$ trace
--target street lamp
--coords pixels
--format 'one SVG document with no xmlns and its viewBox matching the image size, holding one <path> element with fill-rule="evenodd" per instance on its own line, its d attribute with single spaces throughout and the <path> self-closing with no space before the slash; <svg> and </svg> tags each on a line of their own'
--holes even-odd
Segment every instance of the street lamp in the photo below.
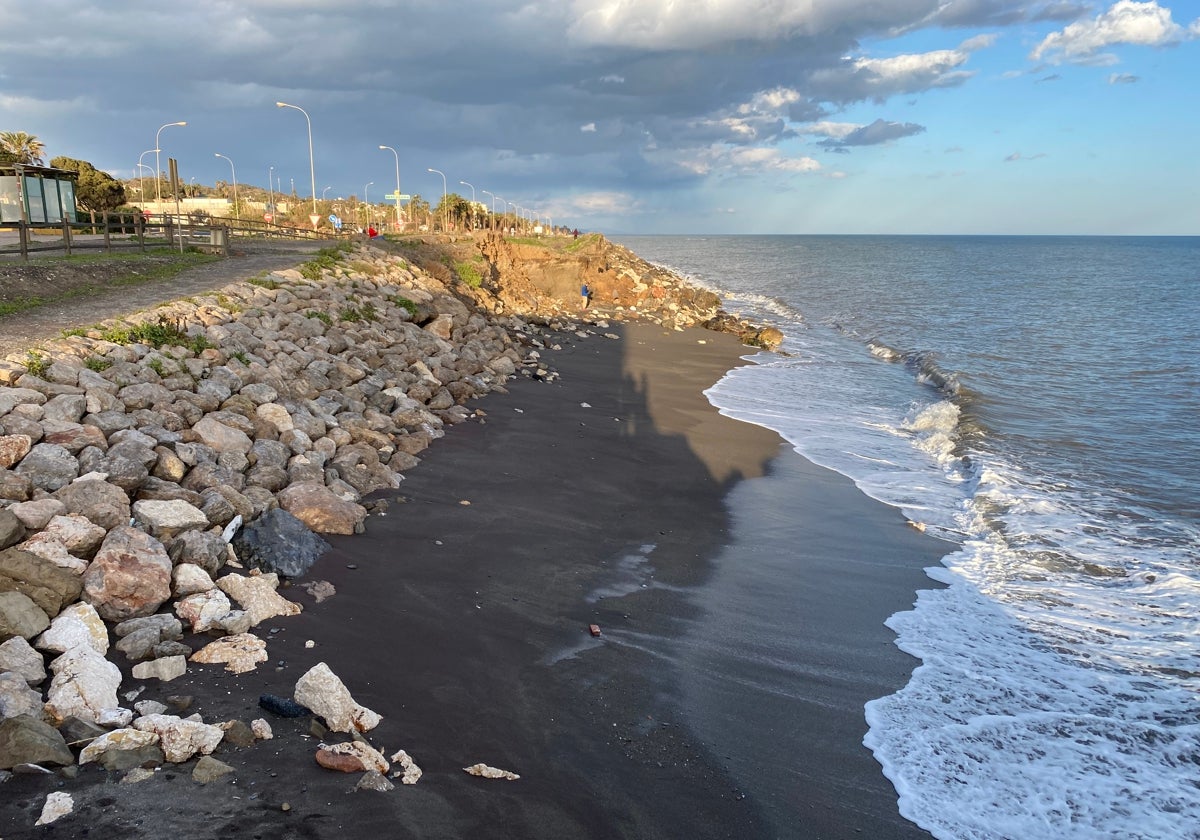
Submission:
<svg viewBox="0 0 1200 840">
<path fill-rule="evenodd" d="M 369 202 L 367 198 L 369 185 L 373 185 L 374 182 L 368 182 L 364 187 L 364 202 L 367 221 L 367 226 L 370 227 L 370 221 L 371 215 Z"/>
<path fill-rule="evenodd" d="M 267 208 L 268 213 L 272 214 L 272 222 L 274 218 L 274 183 L 273 166 L 269 166 L 269 198 Z"/>
<path fill-rule="evenodd" d="M 467 182 L 460 180 L 459 184 L 467 186 L 471 188 L 472 194 L 470 216 L 470 226 L 473 231 L 473 222 L 475 211 L 474 207 L 475 203 L 475 189 L 473 185 Z"/>
<path fill-rule="evenodd" d="M 322 201 L 326 200 L 326 194 L 329 189 L 331 189 L 331 186 L 327 186 L 323 189 L 322 194 Z"/>
<path fill-rule="evenodd" d="M 236 172 L 232 159 L 220 153 L 215 153 L 215 157 L 225 159 L 230 163 L 233 180 L 233 194 L 235 217 L 236 220 L 240 220 L 240 216 L 238 206 L 237 183 Z"/>
<path fill-rule="evenodd" d="M 395 159 L 396 189 L 395 197 L 396 207 L 396 228 L 399 233 L 401 226 L 401 210 L 400 187 L 400 179 L 398 153 L 393 147 L 383 144 L 379 145 L 379 150 L 391 150 Z"/>
<path fill-rule="evenodd" d="M 441 204 L 443 219 L 443 228 L 442 232 L 446 233 L 446 222 L 445 213 L 446 215 L 447 194 L 446 179 L 444 173 L 439 170 L 431 168 L 428 168 L 428 172 L 441 175 L 443 182 L 443 200 Z"/>
<path fill-rule="evenodd" d="M 159 153 L 161 152 L 160 143 L 160 139 L 161 131 L 167 127 L 174 126 L 187 126 L 187 121 L 179 121 L 162 125 L 156 133 L 156 141 L 154 151 L 156 155 L 156 170 L 155 174 L 156 186 L 156 203 L 161 202 L 160 185 L 159 173 L 161 172 L 161 167 Z"/>
<path fill-rule="evenodd" d="M 496 196 L 492 193 L 486 190 L 480 190 L 483 194 L 491 196 L 491 217 L 489 221 L 489 228 L 494 230 L 495 224 L 495 206 Z"/>
<path fill-rule="evenodd" d="M 312 188 L 312 201 L 313 215 L 316 216 L 317 212 L 315 178 L 315 167 L 313 155 L 313 150 L 311 126 L 311 120 L 305 110 L 299 106 L 277 101 L 276 103 L 277 107 L 286 108 L 292 108 L 301 112 L 305 116 L 308 129 L 308 139 L 310 159 L 310 173 Z"/>
</svg>

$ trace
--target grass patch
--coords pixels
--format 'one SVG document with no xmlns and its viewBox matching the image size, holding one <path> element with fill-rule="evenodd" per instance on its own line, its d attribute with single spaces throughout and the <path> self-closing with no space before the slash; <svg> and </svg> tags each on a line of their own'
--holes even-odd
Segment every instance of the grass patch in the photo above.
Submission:
<svg viewBox="0 0 1200 840">
<path fill-rule="evenodd" d="M 46 374 L 50 365 L 50 359 L 44 355 L 36 351 L 31 350 L 26 353 L 25 365 L 27 372 L 31 375 L 42 379 Z"/>
<path fill-rule="evenodd" d="M 88 369 L 95 372 L 101 372 L 108 369 L 113 363 L 109 360 L 101 357 L 91 356 L 84 360 L 84 366 Z"/>
<path fill-rule="evenodd" d="M 464 283 L 473 288 L 479 288 L 482 284 L 483 278 L 478 267 L 471 261 L 459 261 L 454 264 L 454 269 L 458 276 Z"/>
<path fill-rule="evenodd" d="M 255 277 L 257 278 L 252 278 L 247 281 L 249 284 L 266 289 L 273 290 L 281 288 L 281 284 L 275 279 L 268 277 Z"/>
<path fill-rule="evenodd" d="M 339 319 L 343 321 L 354 323 L 359 322 L 376 320 L 378 316 L 375 306 L 371 303 L 367 303 L 360 306 L 351 306 L 343 307 L 339 313 Z"/>
<path fill-rule="evenodd" d="M 309 310 L 304 314 L 309 318 L 315 318 L 319 320 L 327 326 L 332 325 L 332 317 L 327 313 L 314 310 Z"/>
<path fill-rule="evenodd" d="M 571 242 L 564 250 L 568 252 L 573 252 L 589 245 L 597 243 L 603 239 L 602 235 L 598 233 L 594 233 L 585 235 Z"/>
<path fill-rule="evenodd" d="M 323 271 L 328 270 L 332 271 L 349 250 L 351 246 L 349 243 L 340 243 L 334 246 L 323 248 L 317 251 L 313 259 L 300 266 L 299 270 L 302 276 L 313 281 L 320 281 Z"/>
<path fill-rule="evenodd" d="M 539 247 L 547 247 L 546 243 L 541 239 L 530 237 L 506 237 L 505 241 L 510 244 L 521 245 L 527 245 Z"/>
<path fill-rule="evenodd" d="M 400 295 L 396 295 L 389 298 L 390 302 L 397 306 L 406 310 L 411 316 L 416 317 L 418 310 L 417 304 L 413 301 Z"/>
<path fill-rule="evenodd" d="M 167 345 L 183 346 L 197 354 L 214 346 L 204 335 L 188 336 L 177 323 L 164 316 L 160 316 L 156 322 L 147 322 L 132 326 L 124 325 L 110 328 L 101 332 L 100 339 L 121 345 L 136 344 L 145 344 L 157 349 Z"/>
<path fill-rule="evenodd" d="M 38 258 L 36 265 L 50 267 L 59 265 L 85 269 L 92 265 L 105 274 L 104 281 L 82 283 L 56 294 L 48 295 L 31 295 L 0 301 L 0 316 L 17 313 L 42 306 L 74 299 L 92 297 L 115 288 L 131 287 L 171 279 L 183 271 L 221 259 L 221 257 L 194 251 L 179 252 L 168 248 L 156 248 L 141 254 L 76 255 L 59 257 Z"/>
</svg>

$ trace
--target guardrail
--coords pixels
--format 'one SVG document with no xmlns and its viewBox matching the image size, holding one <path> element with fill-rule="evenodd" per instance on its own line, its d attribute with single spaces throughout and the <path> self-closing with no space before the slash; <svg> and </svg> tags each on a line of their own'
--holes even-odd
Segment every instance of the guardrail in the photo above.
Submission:
<svg viewBox="0 0 1200 840">
<path fill-rule="evenodd" d="M 231 238 L 238 237 L 326 240 L 353 235 L 348 232 L 293 228 L 250 220 L 215 219 L 199 222 L 186 215 L 103 214 L 94 220 L 83 222 L 64 221 L 56 224 L 17 222 L 0 223 L 0 257 L 18 257 L 27 261 L 31 254 L 56 252 L 70 255 L 80 251 L 146 250 L 147 246 L 192 247 L 227 255 Z"/>
</svg>

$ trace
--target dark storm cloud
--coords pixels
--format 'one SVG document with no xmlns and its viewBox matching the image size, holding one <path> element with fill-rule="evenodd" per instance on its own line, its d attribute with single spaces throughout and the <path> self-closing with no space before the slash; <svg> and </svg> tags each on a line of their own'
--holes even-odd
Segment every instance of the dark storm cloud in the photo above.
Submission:
<svg viewBox="0 0 1200 840">
<path fill-rule="evenodd" d="M 52 154 L 71 154 L 128 176 L 163 124 L 188 120 L 161 133 L 163 152 L 204 183 L 226 176 L 216 151 L 232 156 L 247 183 L 265 183 L 269 169 L 307 191 L 309 166 L 304 115 L 274 106 L 276 99 L 302 106 L 311 117 L 318 190 L 360 194 L 366 181 L 384 182 L 393 162 L 380 143 L 398 149 L 404 191 L 428 194 L 442 187 L 430 166 L 498 192 L 548 193 L 553 189 L 609 191 L 668 188 L 701 180 L 722 170 L 814 172 L 817 162 L 780 154 L 779 143 L 796 138 L 796 125 L 827 118 L 849 104 L 967 84 L 970 55 L 992 43 L 986 35 L 920 54 L 862 58 L 861 42 L 923 27 L 998 26 L 1070 5 L 994 0 L 711 0 L 699 7 L 665 0 L 540 2 L 481 0 L 465 5 L 423 0 L 227 0 L 155 6 L 127 1 L 46 0 L 36 4 L 6 4 L 0 29 L 0 128 L 36 133 Z M 838 147 L 869 145 L 916 134 L 922 127 L 879 120 L 834 144 Z"/>
</svg>

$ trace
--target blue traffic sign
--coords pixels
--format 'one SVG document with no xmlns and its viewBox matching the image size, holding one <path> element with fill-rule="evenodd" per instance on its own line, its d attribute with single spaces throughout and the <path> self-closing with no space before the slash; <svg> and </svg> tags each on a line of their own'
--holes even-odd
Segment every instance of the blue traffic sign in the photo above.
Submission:
<svg viewBox="0 0 1200 840">
<path fill-rule="evenodd" d="M 328 217 L 330 222 L 334 227 L 336 229 L 340 230 L 342 226 L 342 221 L 336 214 L 332 214 Z"/>
</svg>

